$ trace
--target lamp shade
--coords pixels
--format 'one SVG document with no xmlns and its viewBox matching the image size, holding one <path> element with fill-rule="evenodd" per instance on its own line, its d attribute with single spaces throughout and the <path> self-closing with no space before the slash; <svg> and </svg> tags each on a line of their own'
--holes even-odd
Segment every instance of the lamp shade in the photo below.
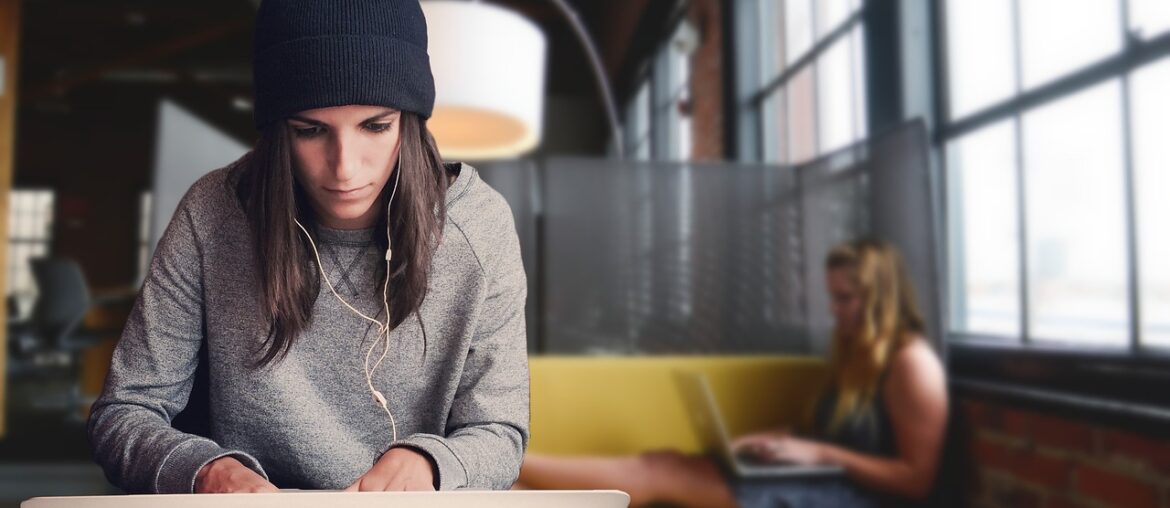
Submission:
<svg viewBox="0 0 1170 508">
<path fill-rule="evenodd" d="M 518 14 L 498 6 L 470 1 L 431 0 L 421 2 L 428 29 L 428 49 L 436 90 L 434 111 L 428 125 L 445 159 L 486 160 L 516 157 L 532 150 L 539 144 L 542 130 L 546 44 L 545 36 L 535 24 Z"/>
</svg>

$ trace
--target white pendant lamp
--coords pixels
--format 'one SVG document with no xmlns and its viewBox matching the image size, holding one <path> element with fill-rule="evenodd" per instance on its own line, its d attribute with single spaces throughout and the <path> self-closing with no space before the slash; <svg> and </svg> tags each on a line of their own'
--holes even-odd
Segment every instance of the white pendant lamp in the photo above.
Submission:
<svg viewBox="0 0 1170 508">
<path fill-rule="evenodd" d="M 538 27 L 523 16 L 501 7 L 479 2 L 444 0 L 421 1 L 428 28 L 428 49 L 436 90 L 435 107 L 427 126 L 434 136 L 444 160 L 491 160 L 517 157 L 533 150 L 541 140 L 546 60 L 546 38 Z"/>
</svg>

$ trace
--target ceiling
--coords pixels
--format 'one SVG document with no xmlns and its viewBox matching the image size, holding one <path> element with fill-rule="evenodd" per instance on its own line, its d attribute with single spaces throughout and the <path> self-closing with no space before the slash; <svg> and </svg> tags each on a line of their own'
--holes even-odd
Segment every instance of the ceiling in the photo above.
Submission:
<svg viewBox="0 0 1170 508">
<path fill-rule="evenodd" d="M 256 0 L 24 0 L 22 4 L 21 109 L 32 114 L 65 115 L 88 101 L 120 103 L 139 100 L 156 103 L 159 96 L 171 97 L 244 140 L 252 136 L 249 105 L 251 94 L 251 33 Z M 515 9 L 542 27 L 549 38 L 549 50 L 547 91 L 551 95 L 596 96 L 593 77 L 582 49 L 565 20 L 548 0 L 493 0 L 497 4 Z M 603 49 L 621 45 L 620 37 L 634 37 L 633 32 L 615 36 L 608 21 L 623 10 L 643 9 L 648 1 L 620 0 L 569 0 Z M 609 50 L 606 64 L 612 74 L 621 66 L 619 52 Z"/>
</svg>

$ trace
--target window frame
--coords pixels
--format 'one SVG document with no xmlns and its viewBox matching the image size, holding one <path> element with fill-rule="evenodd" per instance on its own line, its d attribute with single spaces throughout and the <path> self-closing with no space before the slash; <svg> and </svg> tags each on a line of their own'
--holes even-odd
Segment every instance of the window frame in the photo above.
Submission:
<svg viewBox="0 0 1170 508">
<path fill-rule="evenodd" d="M 954 119 L 951 114 L 950 59 L 945 1 L 936 3 L 932 21 L 935 102 L 933 152 L 945 154 L 949 143 L 1002 121 L 1015 122 L 1017 220 L 1019 239 L 1020 335 L 1016 337 L 954 330 L 952 318 L 942 327 L 953 384 L 960 392 L 1047 407 L 1064 413 L 1105 423 L 1140 429 L 1163 427 L 1170 419 L 1170 395 L 1157 393 L 1149 387 L 1170 381 L 1170 348 L 1142 344 L 1141 294 L 1134 176 L 1131 85 L 1132 75 L 1145 66 L 1170 57 L 1170 30 L 1146 39 L 1135 35 L 1130 29 L 1129 0 L 1119 0 L 1123 40 L 1121 49 L 1116 53 L 1033 88 L 1022 87 L 1019 0 L 1012 0 L 1016 90 L 1012 95 Z M 1036 109 L 1113 80 L 1120 82 L 1123 172 L 1125 257 L 1129 266 L 1126 274 L 1129 342 L 1122 347 L 1036 341 L 1029 330 L 1027 229 L 1023 126 L 1025 116 Z M 943 220 L 946 273 L 947 280 L 955 279 L 951 221 L 949 217 Z M 939 156 L 940 173 L 949 179 L 949 160 Z M 949 193 L 943 192 L 944 214 L 953 214 Z M 946 288 L 946 298 L 955 298 L 956 280 Z"/>
<path fill-rule="evenodd" d="M 747 34 L 738 41 L 737 48 L 752 48 L 740 52 L 736 64 L 746 70 L 736 77 L 744 83 L 740 88 L 744 103 L 739 122 L 742 127 L 747 126 L 754 137 L 751 142 L 740 147 L 741 152 L 750 155 L 743 160 L 768 161 L 768 137 L 782 133 L 789 137 L 786 127 L 779 127 L 776 132 L 768 132 L 765 118 L 771 100 L 780 100 L 787 106 L 789 86 L 807 71 L 812 81 L 811 107 L 815 124 L 811 133 L 814 156 L 800 163 L 809 162 L 831 151 L 825 149 L 821 137 L 821 119 L 819 64 L 824 56 L 839 44 L 845 44 L 850 55 L 850 74 L 856 70 L 855 62 L 860 58 L 863 75 L 869 72 L 867 57 L 866 16 L 872 2 L 868 0 L 857 0 L 858 6 L 824 35 L 817 33 L 817 8 L 813 1 L 809 21 L 813 39 L 811 44 L 795 61 L 785 64 L 784 69 L 774 76 L 766 79 L 757 74 L 762 50 L 752 46 L 758 44 L 771 44 L 770 37 L 766 40 L 758 25 L 761 14 L 756 1 L 737 2 L 739 11 L 735 13 L 737 23 L 746 24 L 752 29 L 739 31 Z M 855 131 L 855 142 L 868 136 L 870 132 L 869 120 L 870 110 L 868 76 L 862 75 L 850 84 L 851 92 L 859 89 L 865 99 L 863 104 L 851 103 L 850 108 Z M 789 143 L 779 148 L 778 164 L 788 164 Z M 854 31 L 860 27 L 861 46 L 859 55 L 851 40 Z M 864 119 L 856 118 L 859 109 L 864 110 Z M 775 8 L 784 9 L 784 3 L 778 3 Z"/>
</svg>

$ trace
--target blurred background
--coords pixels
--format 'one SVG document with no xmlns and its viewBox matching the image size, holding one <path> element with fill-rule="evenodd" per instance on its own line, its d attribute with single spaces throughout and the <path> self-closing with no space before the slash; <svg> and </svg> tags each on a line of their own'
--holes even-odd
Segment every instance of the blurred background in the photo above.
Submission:
<svg viewBox="0 0 1170 508">
<path fill-rule="evenodd" d="M 492 115 L 437 117 L 431 124 L 446 158 L 473 164 L 513 207 L 529 280 L 528 341 L 534 364 L 534 446 L 546 397 L 540 361 L 755 357 L 824 358 L 831 324 L 820 263 L 831 244 L 863 235 L 891 240 L 905 256 L 929 322 L 930 338 L 947 365 L 953 408 L 946 475 L 957 479 L 955 506 L 1170 506 L 1170 234 L 1170 1 L 1156 0 L 509 0 L 468 2 L 485 33 L 450 30 L 460 18 L 426 1 L 439 105 L 477 103 Z M 235 160 L 252 146 L 251 31 L 258 0 L 0 0 L 0 208 L 2 283 L 7 298 L 0 378 L 0 507 L 34 496 L 115 493 L 91 460 L 83 425 L 158 238 L 185 189 L 200 175 Z M 506 48 L 491 28 L 532 27 L 515 50 L 476 55 L 474 47 Z M 454 127 L 513 135 L 478 139 Z"/>
</svg>

